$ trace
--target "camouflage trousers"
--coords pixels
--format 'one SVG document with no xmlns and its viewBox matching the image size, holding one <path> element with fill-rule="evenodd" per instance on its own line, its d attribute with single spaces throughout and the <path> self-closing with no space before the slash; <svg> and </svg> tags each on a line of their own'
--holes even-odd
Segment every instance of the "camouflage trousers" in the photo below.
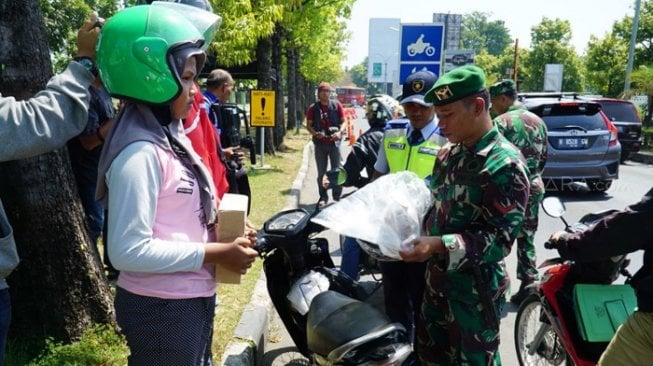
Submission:
<svg viewBox="0 0 653 366">
<path fill-rule="evenodd" d="M 419 321 L 417 325 L 417 351 L 422 365 L 434 366 L 439 365 L 501 365 L 500 355 L 498 351 L 499 341 L 499 329 L 490 328 L 483 317 L 483 305 L 479 295 L 476 291 L 474 282 L 471 276 L 456 274 L 455 278 L 445 281 L 444 286 L 437 290 L 432 287 L 433 282 L 427 282 Z M 497 319 L 500 319 L 500 315 L 505 303 L 504 295 L 509 283 L 507 276 L 499 276 L 495 275 L 490 278 L 489 286 L 495 306 Z M 453 296 L 444 296 L 455 288 Z M 434 276 L 431 272 L 427 277 L 427 281 Z"/>
<path fill-rule="evenodd" d="M 538 275 L 536 259 L 536 253 L 534 240 L 538 225 L 538 220 L 539 206 L 544 196 L 544 191 L 530 196 L 529 196 L 522 226 L 518 233 L 516 238 L 518 263 L 517 266 L 517 278 L 523 282 L 532 283 L 538 279 Z"/>
</svg>

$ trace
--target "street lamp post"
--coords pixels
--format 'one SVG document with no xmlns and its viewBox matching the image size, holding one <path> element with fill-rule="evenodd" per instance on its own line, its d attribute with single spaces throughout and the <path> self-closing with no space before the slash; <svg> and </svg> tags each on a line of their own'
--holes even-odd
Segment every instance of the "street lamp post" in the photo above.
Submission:
<svg viewBox="0 0 653 366">
<path fill-rule="evenodd" d="M 636 0 L 635 5 L 635 13 L 633 19 L 633 23 L 630 42 L 626 73 L 625 79 L 624 92 L 626 97 L 630 89 L 631 77 L 632 70 L 633 66 L 634 53 L 638 26 L 640 7 L 640 0 Z"/>
<path fill-rule="evenodd" d="M 389 91 L 388 90 L 387 71 L 387 59 L 385 59 L 384 66 L 384 84 L 385 94 L 391 94 L 387 92 Z"/>
</svg>

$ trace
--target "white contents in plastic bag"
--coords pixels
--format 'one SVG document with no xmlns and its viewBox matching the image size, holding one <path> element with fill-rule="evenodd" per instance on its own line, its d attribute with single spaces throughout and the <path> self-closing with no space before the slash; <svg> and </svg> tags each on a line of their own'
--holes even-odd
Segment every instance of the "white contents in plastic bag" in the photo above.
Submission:
<svg viewBox="0 0 653 366">
<path fill-rule="evenodd" d="M 328 279 L 324 274 L 311 270 L 296 281 L 292 286 L 287 296 L 293 308 L 302 315 L 305 315 L 308 311 L 313 298 L 319 294 L 328 290 L 330 284 Z"/>
<path fill-rule="evenodd" d="M 316 223 L 331 229 L 342 235 L 359 239 L 377 246 L 382 255 L 378 255 L 378 251 L 371 253 L 362 245 L 363 249 L 371 255 L 380 260 L 400 260 L 399 251 L 404 241 L 423 235 L 421 231 L 423 219 L 432 204 L 432 195 L 425 182 L 414 173 L 406 171 L 392 174 L 387 174 L 368 184 L 351 195 L 344 198 L 338 203 L 327 207 L 312 219 Z"/>
</svg>

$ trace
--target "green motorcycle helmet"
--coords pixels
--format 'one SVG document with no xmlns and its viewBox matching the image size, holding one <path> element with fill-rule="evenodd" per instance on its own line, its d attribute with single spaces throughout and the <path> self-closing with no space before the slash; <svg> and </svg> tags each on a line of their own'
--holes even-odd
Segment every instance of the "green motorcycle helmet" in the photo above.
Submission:
<svg viewBox="0 0 653 366">
<path fill-rule="evenodd" d="M 96 46 L 96 61 L 100 76 L 107 90 L 116 98 L 127 99 L 154 105 L 168 104 L 182 93 L 180 74 L 188 58 L 197 56 L 197 74 L 198 76 L 206 59 L 205 50 L 220 24 L 220 17 L 214 14 L 195 7 L 175 3 L 154 1 L 151 5 L 144 5 L 127 8 L 112 16 L 103 26 Z"/>
</svg>

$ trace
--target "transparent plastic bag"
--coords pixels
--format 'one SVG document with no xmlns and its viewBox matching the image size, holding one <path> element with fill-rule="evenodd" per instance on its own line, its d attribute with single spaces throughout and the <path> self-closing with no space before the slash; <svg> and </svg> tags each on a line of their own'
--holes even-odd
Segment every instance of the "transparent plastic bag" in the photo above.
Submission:
<svg viewBox="0 0 653 366">
<path fill-rule="evenodd" d="M 421 236 L 422 221 L 432 204 L 432 196 L 423 179 L 419 178 L 416 174 L 407 171 L 385 175 L 372 182 L 338 202 L 325 208 L 311 220 L 340 234 L 358 239 L 366 243 L 360 246 L 370 255 L 381 261 L 393 261 L 401 260 L 399 253 L 401 243 L 411 237 Z"/>
</svg>

